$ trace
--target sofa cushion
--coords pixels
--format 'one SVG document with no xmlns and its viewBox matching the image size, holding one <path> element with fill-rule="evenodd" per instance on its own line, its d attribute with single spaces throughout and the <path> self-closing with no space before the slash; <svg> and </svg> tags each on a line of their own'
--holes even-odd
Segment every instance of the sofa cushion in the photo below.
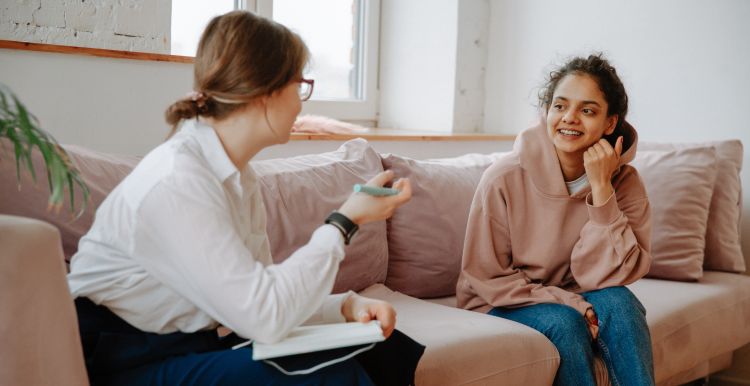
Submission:
<svg viewBox="0 0 750 386">
<path fill-rule="evenodd" d="M 634 160 L 630 164 L 637 169 L 645 184 L 653 216 L 651 247 L 652 264 L 648 276 L 678 280 L 699 280 L 702 276 L 706 229 L 710 204 L 716 178 L 717 163 L 716 152 L 713 147 L 665 151 L 639 151 Z"/>
<path fill-rule="evenodd" d="M 750 277 L 731 273 L 707 271 L 700 282 L 693 283 L 645 278 L 627 286 L 646 308 L 654 355 L 656 381 L 658 385 L 672 378 L 681 382 L 668 382 L 665 384 L 679 384 L 694 380 L 689 373 L 707 375 L 709 368 L 715 364 L 715 371 L 726 365 L 726 355 L 750 342 Z M 455 296 L 425 300 L 438 305 L 455 308 L 458 303 Z M 401 328 L 401 312 L 398 312 L 397 328 Z M 605 384 L 605 380 L 600 380 L 599 385 Z"/>
<path fill-rule="evenodd" d="M 62 207 L 58 210 L 47 210 L 47 204 L 50 194 L 44 159 L 38 148 L 34 147 L 32 153 L 32 159 L 39 186 L 37 190 L 34 186 L 30 174 L 22 169 L 20 191 L 16 182 L 15 162 L 0 162 L 0 202 L 0 214 L 6 214 L 33 218 L 45 221 L 54 225 L 60 230 L 64 254 L 67 261 L 77 251 L 79 239 L 87 233 L 93 223 L 94 215 L 93 208 L 99 206 L 111 191 L 128 175 L 141 159 L 140 157 L 101 153 L 80 146 L 66 145 L 64 147 L 74 164 L 79 170 L 91 193 L 91 200 L 82 216 L 71 222 L 71 216 L 69 192 L 66 188 Z M 74 192 L 76 213 L 80 210 L 83 200 L 80 188 L 76 184 Z M 0 139 L 6 149 L 13 149 L 8 139 Z"/>
<path fill-rule="evenodd" d="M 383 285 L 375 285 L 361 292 L 363 296 L 388 301 L 398 314 L 396 328 L 427 347 L 418 365 L 415 380 L 417 386 L 464 385 L 551 385 L 560 360 L 555 346 L 541 333 L 515 322 L 484 314 L 437 305 L 392 291 Z"/>
<path fill-rule="evenodd" d="M 354 184 L 368 181 L 383 170 L 379 156 L 363 138 L 347 142 L 334 152 L 250 162 L 259 178 L 261 191 L 268 219 L 267 228 L 274 263 L 280 263 L 309 241 L 312 234 L 334 209 L 338 209 L 352 192 Z M 365 288 L 375 283 L 383 283 L 386 278 L 388 259 L 388 245 L 386 235 L 386 221 L 382 220 L 361 226 L 359 233 L 349 246 L 345 247 L 346 256 L 340 265 L 333 292 L 338 293 Z"/>
<path fill-rule="evenodd" d="M 638 150 L 657 150 L 664 151 L 689 148 L 712 147 L 716 149 L 718 161 L 717 176 L 710 205 L 705 248 L 704 269 L 743 273 L 746 268 L 740 244 L 740 220 L 742 205 L 742 193 L 739 173 L 742 167 L 743 157 L 743 146 L 739 140 L 726 140 L 694 143 L 663 143 L 643 142 L 639 143 Z"/>
<path fill-rule="evenodd" d="M 642 279 L 628 286 L 644 305 L 647 311 L 646 316 L 651 335 L 657 383 L 728 352 L 735 350 L 750 342 L 750 277 L 731 273 L 712 271 L 705 271 L 702 281 L 695 283 L 691 283 L 652 279 Z"/>
<path fill-rule="evenodd" d="M 495 153 L 490 155 L 469 154 L 455 158 L 423 160 L 415 160 L 391 154 L 381 155 L 384 169 L 392 169 L 396 177 L 408 177 L 412 185 L 412 200 L 398 208 L 388 222 L 388 236 L 389 260 L 386 287 L 414 297 L 436 297 L 454 294 L 461 265 L 463 247 L 469 212 L 475 191 L 485 169 L 505 153 Z"/>
</svg>

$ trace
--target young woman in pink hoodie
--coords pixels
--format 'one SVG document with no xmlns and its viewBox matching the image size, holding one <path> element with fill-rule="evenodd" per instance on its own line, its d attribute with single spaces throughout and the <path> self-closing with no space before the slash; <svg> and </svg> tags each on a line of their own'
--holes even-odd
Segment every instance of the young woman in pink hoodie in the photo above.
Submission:
<svg viewBox="0 0 750 386">
<path fill-rule="evenodd" d="M 518 136 L 512 153 L 493 164 L 483 175 L 472 204 L 465 242 L 461 274 L 457 289 L 459 307 L 486 313 L 522 323 L 545 334 L 557 348 L 561 358 L 554 385 L 595 385 L 594 352 L 601 351 L 612 385 L 654 385 L 653 353 L 643 306 L 625 286 L 638 280 L 648 272 L 651 259 L 649 252 L 652 216 L 645 188 L 636 170 L 627 164 L 635 157 L 638 134 L 625 120 L 628 109 L 628 97 L 615 69 L 599 54 L 586 58 L 574 58 L 552 73 L 540 93 L 540 104 L 544 113 Z"/>
</svg>

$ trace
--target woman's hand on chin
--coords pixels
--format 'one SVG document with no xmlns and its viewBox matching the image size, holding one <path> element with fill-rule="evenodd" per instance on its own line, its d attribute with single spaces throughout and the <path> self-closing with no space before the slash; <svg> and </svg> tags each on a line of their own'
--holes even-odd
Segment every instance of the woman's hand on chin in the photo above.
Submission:
<svg viewBox="0 0 750 386">
<path fill-rule="evenodd" d="M 623 137 L 619 137 L 613 149 L 606 139 L 602 139 L 589 148 L 584 154 L 584 165 L 589 182 L 592 188 L 592 197 L 594 206 L 599 206 L 605 203 L 612 194 L 613 190 L 611 183 L 612 174 L 618 166 L 622 150 L 622 145 Z"/>
<path fill-rule="evenodd" d="M 356 224 L 360 225 L 389 218 L 397 207 L 407 202 L 411 199 L 411 185 L 408 179 L 401 178 L 393 184 L 392 188 L 402 192 L 398 194 L 389 196 L 375 196 L 358 193 L 352 193 L 338 211 Z M 393 178 L 393 172 L 389 170 L 385 172 L 380 173 L 365 185 L 381 187 Z"/>
<path fill-rule="evenodd" d="M 380 322 L 385 338 L 389 337 L 395 328 L 396 316 L 396 312 L 389 303 L 352 294 L 342 305 L 342 313 L 345 317 L 347 322 L 357 322 L 366 323 L 374 319 Z"/>
</svg>

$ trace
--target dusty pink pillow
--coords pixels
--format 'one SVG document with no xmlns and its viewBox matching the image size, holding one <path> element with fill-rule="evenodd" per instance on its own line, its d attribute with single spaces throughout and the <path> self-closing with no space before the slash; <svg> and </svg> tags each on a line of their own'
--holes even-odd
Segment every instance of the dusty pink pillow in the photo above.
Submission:
<svg viewBox="0 0 750 386">
<path fill-rule="evenodd" d="M 364 139 L 355 139 L 346 143 L 334 152 L 250 162 L 258 176 L 267 216 L 267 229 L 274 263 L 280 263 L 308 242 L 315 229 L 322 225 L 331 211 L 340 207 L 353 190 L 353 184 L 366 182 L 383 170 L 379 156 Z M 362 225 L 359 233 L 349 246 L 345 247 L 346 256 L 340 266 L 333 293 L 341 293 L 349 290 L 358 291 L 376 283 L 383 283 L 386 277 L 388 258 L 385 220 Z"/>
<path fill-rule="evenodd" d="M 415 160 L 391 154 L 381 155 L 384 169 L 393 169 L 395 177 L 409 177 L 413 190 L 411 201 L 398 208 L 388 221 L 388 243 L 389 253 L 388 274 L 385 284 L 391 289 L 407 295 L 421 298 L 454 295 L 461 266 L 463 246 L 470 208 L 478 184 L 485 170 L 505 153 L 494 153 L 490 155 L 470 154 L 450 159 Z"/>
<path fill-rule="evenodd" d="M 647 276 L 667 279 L 695 281 L 702 279 L 706 229 L 710 204 L 717 173 L 718 162 L 715 149 L 711 147 L 666 151 L 638 151 L 635 158 L 630 164 L 636 168 L 644 181 L 653 215 L 651 246 L 652 264 Z"/>
<path fill-rule="evenodd" d="M 45 221 L 55 226 L 60 230 L 64 254 L 67 261 L 77 251 L 79 238 L 86 234 L 93 223 L 94 213 L 91 203 L 97 208 L 111 191 L 128 175 L 141 159 L 140 157 L 100 153 L 80 146 L 66 145 L 64 147 L 74 164 L 79 170 L 91 193 L 91 200 L 82 216 L 72 223 L 69 192 L 66 188 L 63 204 L 58 213 L 53 209 L 47 212 L 47 203 L 50 193 L 43 156 L 36 147 L 32 153 L 32 159 L 40 188 L 35 188 L 29 172 L 22 170 L 21 189 L 19 192 L 16 180 L 15 162 L 9 157 L 4 157 L 0 167 L 0 213 L 28 217 Z M 80 188 L 76 185 L 74 194 L 76 213 L 80 210 L 83 201 Z M 12 158 L 12 147 L 7 139 L 0 139 Z"/>
<path fill-rule="evenodd" d="M 679 149 L 715 147 L 718 159 L 717 175 L 710 206 L 706 237 L 705 256 L 703 266 L 705 270 L 715 270 L 742 273 L 746 268 L 740 244 L 740 222 L 742 206 L 742 192 L 739 174 L 742 168 L 743 156 L 743 146 L 739 140 L 726 140 L 695 143 L 662 143 L 640 142 L 637 150 L 658 150 L 665 151 Z"/>
</svg>

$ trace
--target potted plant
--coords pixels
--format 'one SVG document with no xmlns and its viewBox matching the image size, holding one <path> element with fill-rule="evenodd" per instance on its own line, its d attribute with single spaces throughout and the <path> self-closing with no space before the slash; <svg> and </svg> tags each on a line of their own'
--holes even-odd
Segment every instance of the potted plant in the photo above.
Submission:
<svg viewBox="0 0 750 386">
<path fill-rule="evenodd" d="M 21 186 L 21 168 L 26 169 L 31 175 L 34 184 L 38 187 L 37 176 L 32 161 L 32 150 L 35 145 L 41 152 L 45 161 L 47 174 L 51 193 L 48 202 L 48 211 L 54 206 L 58 212 L 63 203 L 65 187 L 70 191 L 71 213 L 74 220 L 81 216 L 85 209 L 90 193 L 78 170 L 74 165 L 66 152 L 53 137 L 39 126 L 39 122 L 25 107 L 11 90 L 5 84 L 0 84 L 0 138 L 7 138 L 13 147 L 19 190 Z M 74 206 L 74 183 L 81 187 L 83 198 L 83 203 L 77 215 Z M 0 151 L 0 161 L 11 154 L 5 145 L 5 140 L 0 142 L 5 151 Z"/>
</svg>

